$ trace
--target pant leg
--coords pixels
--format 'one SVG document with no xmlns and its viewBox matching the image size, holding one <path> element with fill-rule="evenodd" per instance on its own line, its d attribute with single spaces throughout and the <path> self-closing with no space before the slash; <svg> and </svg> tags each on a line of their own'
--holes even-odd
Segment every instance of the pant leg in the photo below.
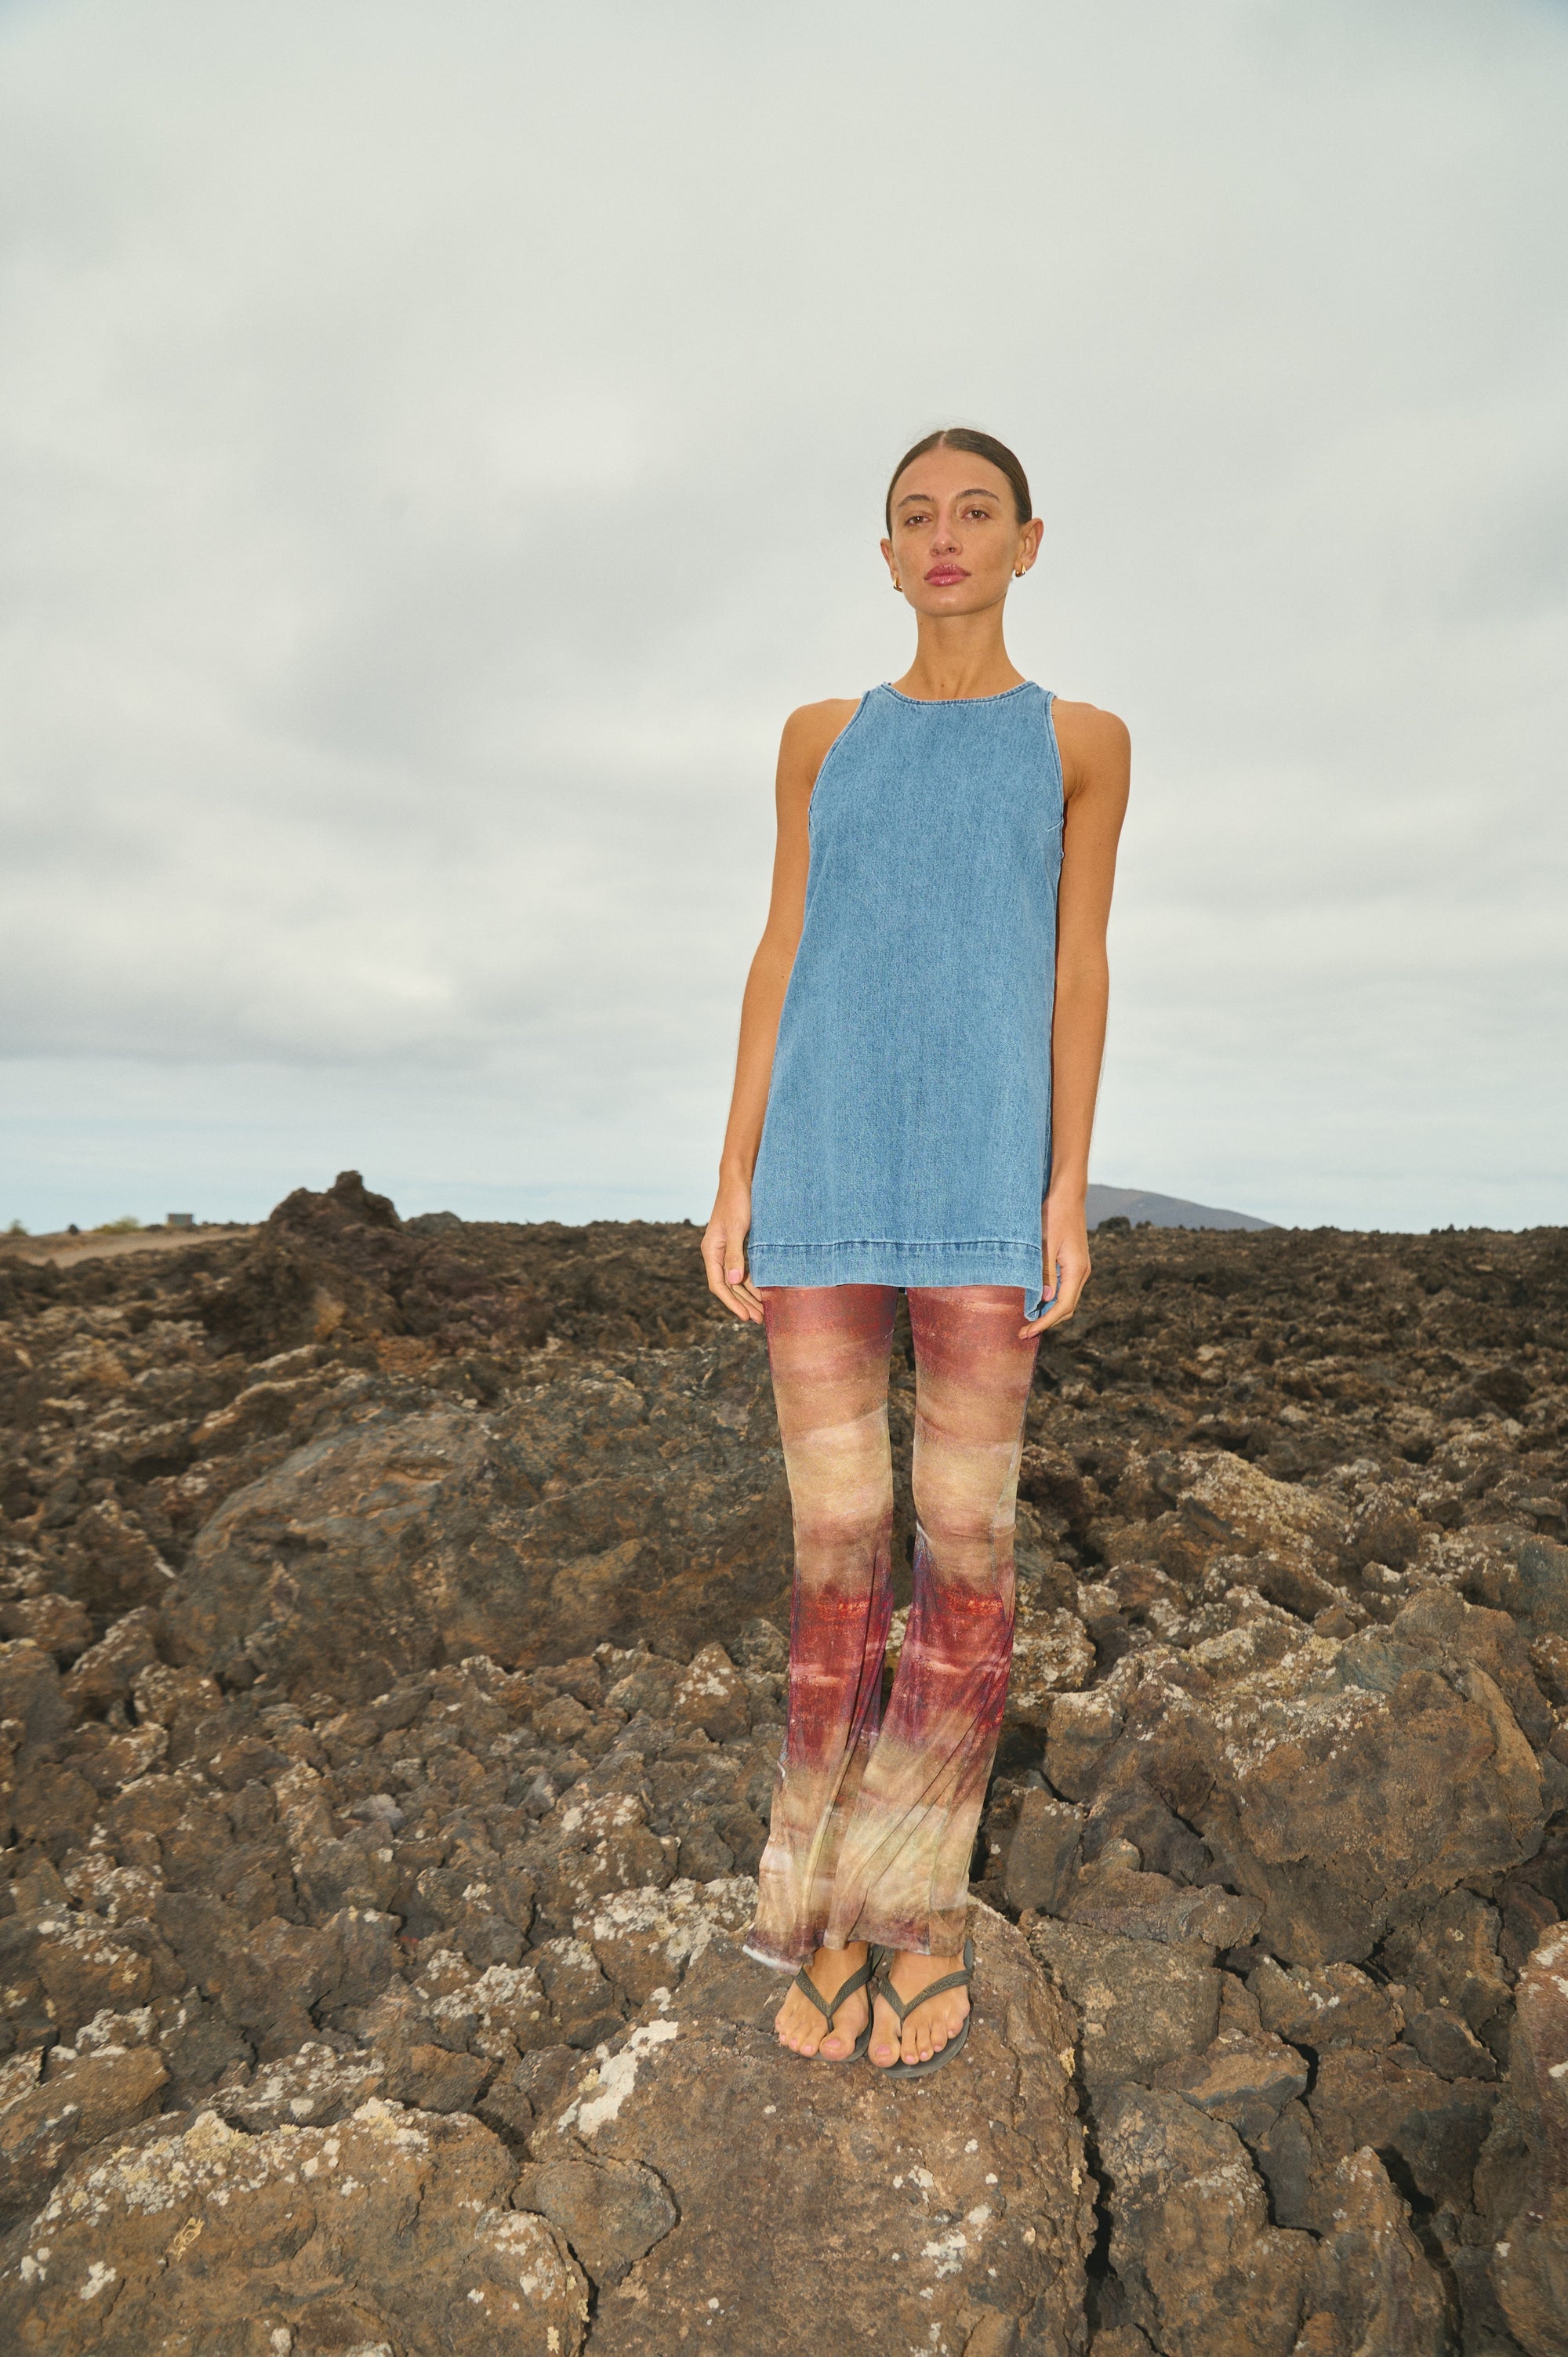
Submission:
<svg viewBox="0 0 1568 2357">
<path fill-rule="evenodd" d="M 787 1732 L 775 1788 L 768 1843 L 759 1867 L 760 1903 L 746 1951 L 770 1964 L 798 1964 L 832 1939 L 827 1925 L 842 1838 L 879 1722 L 883 1659 L 891 1614 L 890 1555 L 893 1493 L 887 1415 L 888 1364 L 897 1299 L 894 1287 L 853 1285 L 825 1287 L 763 1287 L 767 1339 L 792 1507 L 795 1555 Z"/>
<path fill-rule="evenodd" d="M 1019 1339 L 1024 1298 L 1021 1287 L 978 1286 L 909 1288 L 918 1384 L 913 1476 L 917 1522 L 913 1603 L 886 1718 L 868 1760 L 841 1852 L 825 1945 L 864 1939 L 918 1953 L 952 1953 L 962 1949 L 972 1850 L 1002 1717 L 1011 1658 L 1014 1605 L 1014 1528 L 1023 1422 L 1038 1343 Z"/>
</svg>

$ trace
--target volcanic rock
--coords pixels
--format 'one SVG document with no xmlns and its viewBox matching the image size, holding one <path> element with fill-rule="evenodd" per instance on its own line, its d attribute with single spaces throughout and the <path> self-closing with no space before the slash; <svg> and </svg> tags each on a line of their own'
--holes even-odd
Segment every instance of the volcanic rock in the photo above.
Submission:
<svg viewBox="0 0 1568 2357">
<path fill-rule="evenodd" d="M 14 2346 L 126 2357 L 171 2344 L 236 2357 L 253 2349 L 438 2348 L 476 2357 L 569 2357 L 583 2346 L 587 2287 L 555 2230 L 536 2213 L 510 2208 L 516 2167 L 499 2140 L 472 2118 L 440 2119 L 372 2099 L 338 2125 L 247 2136 L 206 2111 L 177 2135 L 113 2146 L 68 2176 L 0 2274 L 0 2327 Z"/>
<path fill-rule="evenodd" d="M 1294 2350 L 1314 2246 L 1307 2234 L 1270 2225 L 1266 2196 L 1234 2131 L 1176 2095 L 1122 2086 L 1107 2095 L 1098 2111 L 1101 2151 L 1109 2188 L 1111 2255 L 1133 2319 L 1168 2357 L 1287 2357 Z"/>
<path fill-rule="evenodd" d="M 779 1976 L 738 1956 L 729 1935 L 716 1934 L 687 1971 L 677 1997 L 656 1995 L 616 2051 L 575 2083 L 551 2126 L 535 2133 L 518 2198 L 540 2198 L 559 2222 L 580 2217 L 579 2256 L 604 2252 L 593 2348 L 630 2355 L 678 2342 L 682 2323 L 709 2314 L 716 2344 L 769 2357 L 816 2346 L 888 2348 L 895 2337 L 935 2348 L 1069 2350 L 1079 2338 L 1084 2263 L 1091 2231 L 1081 2138 L 1063 2057 L 1070 2059 L 1070 2024 L 1010 1925 L 977 1910 L 975 2019 L 963 2061 L 909 2091 L 872 2070 L 805 2066 L 779 2047 L 768 2027 L 782 1990 Z M 875 2266 L 822 2266 L 825 2249 L 877 2254 Z"/>
<path fill-rule="evenodd" d="M 1452 2325 L 1441 2280 L 1409 2224 L 1409 2213 L 1375 2152 L 1363 2148 L 1337 2162 L 1326 2188 L 1325 2211 L 1334 2225 L 1319 2243 L 1305 2286 L 1305 2327 L 1296 2346 L 1302 2357 L 1444 2357 L 1453 2345 Z"/>
<path fill-rule="evenodd" d="M 1077 2033 L 1078 2068 L 1091 2094 L 1133 2080 L 1148 2083 L 1162 2068 L 1207 2050 L 1219 2030 L 1221 1974 L 1211 1965 L 1159 1944 L 1028 1915 L 1022 1925 L 1034 1955 L 1072 2007 Z"/>
<path fill-rule="evenodd" d="M 1499 2119 L 1477 2179 L 1494 2233 L 1489 2264 L 1492 2281 L 1508 2326 L 1530 2357 L 1558 2357 L 1568 2345 L 1568 1928 L 1557 1926 L 1546 1936 L 1520 1976 L 1509 2073 Z"/>
<path fill-rule="evenodd" d="M 883 2341 L 890 2268 L 915 2343 L 984 2357 L 1144 2357 L 1294 2333 L 1290 2357 L 1564 2356 L 1559 1920 L 1568 1911 L 1568 1249 L 1563 1238 L 1102 1232 L 1083 1310 L 1042 1345 L 1019 1475 L 1017 1651 L 979 1846 L 977 2029 L 940 2076 L 905 2086 L 783 2057 L 767 2035 L 780 1984 L 741 1957 L 784 1728 L 791 1528 L 761 1340 L 711 1302 L 692 1228 L 408 1222 L 349 1174 L 325 1196 L 295 1196 L 255 1236 L 52 1267 L 0 1243 L 0 2169 L 15 2223 L 1 2252 L 9 2339 L 139 2351 L 154 2332 L 193 2348 L 365 2348 L 695 2346 L 728 2303 L 756 2348 L 832 2341 L 820 2254 L 832 2213 L 861 2346 Z M 908 1598 L 914 1365 L 902 1314 L 893 1349 L 896 1601 Z M 403 2158 L 343 2238 L 323 2138 L 371 2134 Z M 539 2286 L 541 2340 L 466 2298 L 510 2233 Z M 206 2171 L 205 2150 L 251 2189 L 226 2207 L 181 2191 L 166 2220 L 160 2169 Z M 1090 2201 L 1105 2238 L 1082 2271 Z"/>
</svg>

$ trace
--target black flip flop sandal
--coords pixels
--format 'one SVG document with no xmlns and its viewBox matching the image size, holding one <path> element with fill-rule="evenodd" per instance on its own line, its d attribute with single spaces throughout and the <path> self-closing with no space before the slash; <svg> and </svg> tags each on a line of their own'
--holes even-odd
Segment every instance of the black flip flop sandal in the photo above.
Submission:
<svg viewBox="0 0 1568 2357">
<path fill-rule="evenodd" d="M 974 1960 L 972 1941 L 966 1938 L 963 1950 L 963 1969 L 937 1979 L 907 2003 L 901 1999 L 886 1975 L 879 1979 L 874 1995 L 883 1996 L 896 2013 L 901 2029 L 908 2015 L 931 1997 L 952 1989 L 970 1986 Z M 899 2060 L 891 2064 L 875 2066 L 886 2077 L 909 2077 L 930 2074 L 956 2057 L 966 2042 L 972 2018 L 972 2010 L 966 2015 L 958 2033 L 946 2046 L 928 2059 L 913 2063 Z"/>
<path fill-rule="evenodd" d="M 825 2018 L 828 2034 L 832 2029 L 836 2013 L 849 1996 L 868 1985 L 881 1964 L 885 1951 L 871 1947 L 865 1964 L 845 1980 L 831 2000 L 824 1999 L 812 1982 L 804 1965 L 798 1971 L 792 1986 L 802 1993 Z M 806 2061 L 847 2063 L 863 2058 L 869 2047 L 872 2031 L 872 2008 L 868 2003 L 868 2021 L 849 2055 L 836 2058 L 822 2057 L 820 2048 L 814 2055 L 796 2058 Z"/>
</svg>

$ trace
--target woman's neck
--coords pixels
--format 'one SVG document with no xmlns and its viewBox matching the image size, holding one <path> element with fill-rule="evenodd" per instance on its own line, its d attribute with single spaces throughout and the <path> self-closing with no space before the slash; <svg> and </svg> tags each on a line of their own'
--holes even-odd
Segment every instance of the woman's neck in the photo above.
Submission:
<svg viewBox="0 0 1568 2357">
<path fill-rule="evenodd" d="M 960 701 L 999 694 L 1023 683 L 1023 676 L 1010 660 L 1004 640 L 999 612 L 988 611 L 974 615 L 935 618 L 919 615 L 918 650 L 908 673 L 893 683 L 900 694 L 922 701 Z"/>
</svg>

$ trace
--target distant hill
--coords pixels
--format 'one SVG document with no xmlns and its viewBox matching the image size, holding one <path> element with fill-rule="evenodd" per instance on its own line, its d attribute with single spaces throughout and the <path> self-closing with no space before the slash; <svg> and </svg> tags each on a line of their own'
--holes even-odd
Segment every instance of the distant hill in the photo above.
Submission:
<svg viewBox="0 0 1568 2357">
<path fill-rule="evenodd" d="M 1108 1217 L 1122 1215 L 1135 1226 L 1145 1222 L 1158 1227 L 1261 1231 L 1272 1228 L 1275 1223 L 1235 1211 L 1207 1206 L 1157 1193 L 1092 1184 L 1087 1189 L 1088 1225 L 1092 1229 Z"/>
</svg>

